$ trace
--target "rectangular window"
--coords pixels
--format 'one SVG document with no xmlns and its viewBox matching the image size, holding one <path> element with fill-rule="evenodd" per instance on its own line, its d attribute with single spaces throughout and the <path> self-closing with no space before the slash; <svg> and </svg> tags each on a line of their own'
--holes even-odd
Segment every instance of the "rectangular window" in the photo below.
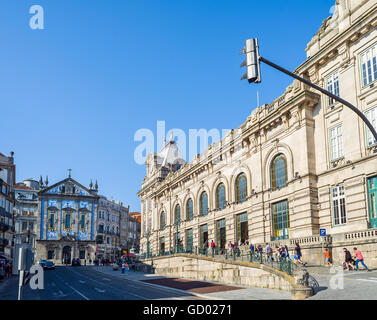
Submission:
<svg viewBox="0 0 377 320">
<path fill-rule="evenodd" d="M 187 230 L 186 231 L 186 250 L 190 252 L 192 252 L 193 248 L 193 229 L 189 229 Z"/>
<path fill-rule="evenodd" d="M 344 187 L 343 185 L 339 185 L 331 188 L 332 204 L 333 219 L 334 223 L 335 226 L 340 225 L 346 224 L 346 215 L 345 198 Z"/>
<path fill-rule="evenodd" d="M 27 222 L 22 222 L 22 231 L 25 231 L 27 228 Z"/>
<path fill-rule="evenodd" d="M 371 123 L 376 130 L 377 130 L 377 107 L 375 107 L 365 112 L 365 115 L 367 118 Z M 366 139 L 367 147 L 369 147 L 377 143 L 377 142 L 372 133 L 366 125 Z"/>
<path fill-rule="evenodd" d="M 377 79 L 377 55 L 376 53 L 377 49 L 377 45 L 374 45 L 374 46 L 370 48 L 360 55 L 361 62 L 362 84 L 363 87 L 373 82 Z"/>
<path fill-rule="evenodd" d="M 326 82 L 326 86 L 328 91 L 333 94 L 339 97 L 339 80 L 338 71 L 334 72 L 334 73 L 327 77 Z M 331 106 L 335 104 L 335 100 L 332 98 L 328 97 L 328 106 Z"/>
<path fill-rule="evenodd" d="M 342 126 L 341 124 L 333 128 L 329 129 L 329 137 L 330 157 L 330 161 L 333 161 L 343 157 L 344 156 L 343 152 L 343 143 L 342 130 Z"/>
<path fill-rule="evenodd" d="M 373 176 L 375 177 L 368 178 L 368 198 L 369 206 L 368 204 L 369 209 L 370 219 L 370 224 L 371 228 L 377 228 L 377 176 Z"/>
<path fill-rule="evenodd" d="M 289 221 L 288 206 L 288 202 L 289 201 L 285 200 L 277 203 L 272 204 L 272 212 L 273 234 L 273 240 L 289 239 Z"/>
</svg>

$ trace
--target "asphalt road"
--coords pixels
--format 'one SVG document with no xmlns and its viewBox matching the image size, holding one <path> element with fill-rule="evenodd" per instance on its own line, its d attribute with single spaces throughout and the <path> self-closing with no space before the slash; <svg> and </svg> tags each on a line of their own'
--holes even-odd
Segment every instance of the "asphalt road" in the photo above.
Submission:
<svg viewBox="0 0 377 320">
<path fill-rule="evenodd" d="M 342 268 L 337 269 L 338 271 L 333 270 L 329 267 L 328 272 L 321 272 L 321 274 L 316 275 L 312 273 L 319 285 L 319 287 L 315 288 L 316 294 L 309 299 L 316 300 L 377 300 L 377 269 L 367 273 L 365 270 L 358 271 L 342 271 Z"/>
<path fill-rule="evenodd" d="M 44 273 L 44 290 L 32 290 L 29 285 L 25 285 L 23 293 L 23 300 L 142 300 L 163 299 L 186 300 L 197 300 L 201 298 L 194 296 L 189 293 L 185 294 L 174 291 L 167 288 L 157 288 L 150 285 L 129 280 L 122 279 L 109 275 L 105 275 L 88 267 L 57 266 L 55 270 L 46 270 Z M 17 300 L 18 288 L 18 277 L 14 277 L 0 284 L 0 300 Z"/>
</svg>

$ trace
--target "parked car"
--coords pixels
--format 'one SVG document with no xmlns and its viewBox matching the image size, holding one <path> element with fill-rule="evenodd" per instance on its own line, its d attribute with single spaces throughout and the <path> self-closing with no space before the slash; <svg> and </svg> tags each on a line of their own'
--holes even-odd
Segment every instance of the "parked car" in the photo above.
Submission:
<svg viewBox="0 0 377 320">
<path fill-rule="evenodd" d="M 43 267 L 44 270 L 53 270 L 55 269 L 55 265 L 52 261 L 44 260 L 39 260 L 38 263 L 39 264 Z"/>
<path fill-rule="evenodd" d="M 81 262 L 80 259 L 76 259 L 78 258 L 72 260 L 72 266 L 81 266 Z"/>
</svg>

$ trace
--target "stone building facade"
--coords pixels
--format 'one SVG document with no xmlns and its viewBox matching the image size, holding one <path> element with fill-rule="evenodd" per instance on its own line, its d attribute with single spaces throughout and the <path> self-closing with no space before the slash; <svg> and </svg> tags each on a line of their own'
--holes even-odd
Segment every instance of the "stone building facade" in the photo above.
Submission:
<svg viewBox="0 0 377 320">
<path fill-rule="evenodd" d="M 169 141 L 160 154 L 149 154 L 146 162 L 147 174 L 138 193 L 141 199 L 142 215 L 142 233 L 141 246 L 143 252 L 172 251 L 178 238 L 187 250 L 196 246 L 201 247 L 206 239 L 213 240 L 222 248 L 229 241 L 248 241 L 255 244 L 287 245 L 292 249 L 297 241 L 301 244 L 305 261 L 319 265 L 323 258 L 322 243 L 330 249 L 335 263 L 343 261 L 342 247 L 347 247 L 350 251 L 355 246 L 362 250 L 368 265 L 377 267 L 377 143 L 360 118 L 349 109 L 295 80 L 279 98 L 269 104 L 254 109 L 245 122 L 187 164 L 178 156 L 172 159 L 166 158 L 166 149 L 176 149 L 175 141 Z M 376 128 L 377 124 L 377 2 L 364 0 L 337 0 L 334 15 L 325 20 L 320 29 L 307 46 L 307 60 L 296 69 L 296 73 L 325 88 L 353 104 L 367 116 Z M 326 229 L 327 237 L 320 238 L 320 229 Z"/>
<path fill-rule="evenodd" d="M 49 187 L 41 185 L 41 189 L 39 192 L 38 213 L 39 217 L 38 230 L 38 238 L 36 242 L 36 254 L 35 261 L 41 259 L 50 260 L 57 264 L 65 262 L 71 263 L 72 259 L 79 258 L 83 264 L 94 261 L 96 248 L 95 238 L 96 234 L 96 215 L 99 197 L 97 194 L 98 188 L 87 188 L 76 181 L 69 176 L 69 177 Z"/>
<path fill-rule="evenodd" d="M 7 258 L 11 258 L 13 254 L 14 240 L 14 234 L 15 230 L 14 225 L 14 218 L 13 213 L 15 205 L 14 191 L 13 187 L 15 183 L 15 173 L 14 155 L 12 151 L 9 157 L 4 155 L 5 154 L 0 153 L 0 255 Z"/>
<path fill-rule="evenodd" d="M 97 247 L 96 252 L 97 258 L 101 260 L 102 258 L 106 259 L 115 260 L 121 256 L 121 241 L 120 236 L 121 228 L 120 230 L 121 215 L 122 211 L 126 209 L 121 202 L 113 200 L 109 200 L 104 196 L 100 196 L 98 209 L 97 220 Z"/>
<path fill-rule="evenodd" d="M 31 244 L 33 252 L 35 253 L 36 247 L 37 232 L 38 216 L 38 193 L 40 184 L 36 181 L 32 179 L 28 179 L 14 185 L 15 200 L 16 200 L 14 219 L 15 221 L 15 242 L 19 244 L 22 243 L 27 243 Z M 48 180 L 46 177 L 46 184 L 48 184 Z"/>
</svg>

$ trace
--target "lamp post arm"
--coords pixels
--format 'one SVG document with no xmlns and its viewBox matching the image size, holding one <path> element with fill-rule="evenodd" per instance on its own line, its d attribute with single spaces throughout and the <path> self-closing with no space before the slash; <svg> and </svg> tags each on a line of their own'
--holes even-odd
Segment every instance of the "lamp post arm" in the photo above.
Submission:
<svg viewBox="0 0 377 320">
<path fill-rule="evenodd" d="M 268 65 L 294 78 L 319 91 L 333 99 L 341 103 L 349 108 L 353 111 L 362 119 L 369 129 L 373 135 L 376 140 L 377 140 L 377 133 L 373 126 L 367 118 L 360 110 L 350 103 L 343 99 L 322 88 L 303 78 L 285 69 L 266 59 L 260 56 L 259 61 L 263 62 Z"/>
</svg>

